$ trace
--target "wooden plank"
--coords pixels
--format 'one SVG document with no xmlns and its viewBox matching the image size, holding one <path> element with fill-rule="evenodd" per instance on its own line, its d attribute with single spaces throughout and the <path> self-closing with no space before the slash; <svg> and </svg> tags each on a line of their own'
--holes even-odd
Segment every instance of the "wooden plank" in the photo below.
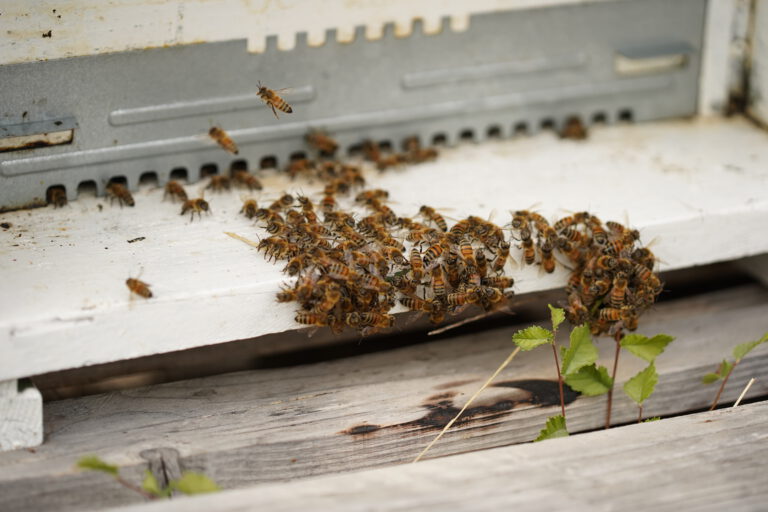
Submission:
<svg viewBox="0 0 768 512">
<path fill-rule="evenodd" d="M 19 391 L 19 382 L 15 380 L 0 381 L 0 451 L 36 446 L 43 442 L 43 416 L 42 406 L 43 402 L 41 393 L 35 388 L 31 386 Z"/>
<path fill-rule="evenodd" d="M 227 488 L 407 462 L 413 459 L 512 349 L 511 334 L 522 326 L 517 325 L 389 351 L 310 365 L 235 373 L 45 404 L 46 442 L 33 453 L 22 450 L 0 454 L 0 509 L 80 509 L 86 504 L 105 506 L 138 500 L 102 475 L 79 474 L 72 466 L 80 456 L 93 453 L 122 466 L 124 477 L 139 480 L 146 465 L 139 453 L 150 448 L 178 449 L 182 468 L 203 471 Z M 656 362 L 660 377 L 656 393 L 646 405 L 646 415 L 672 415 L 707 407 L 717 390 L 699 381 L 733 346 L 762 334 L 768 312 L 768 291 L 758 285 L 750 285 L 661 304 L 642 321 L 642 333 L 666 332 L 679 337 Z M 541 350 L 521 354 L 481 397 L 468 420 L 460 421 L 429 453 L 433 457 L 531 441 L 549 416 L 559 410 L 550 352 Z M 747 397 L 768 396 L 768 380 L 760 377 L 768 372 L 768 351 L 760 348 L 743 361 L 732 376 L 721 402 L 733 401 L 751 376 L 759 377 Z M 604 420 L 605 397 L 578 399 L 568 406 L 569 427 L 574 433 L 600 428 Z M 615 423 L 635 421 L 637 409 L 618 391 L 614 409 Z M 617 381 L 622 382 L 644 366 L 644 361 L 624 354 Z M 612 340 L 599 341 L 604 365 L 612 358 Z"/>
<path fill-rule="evenodd" d="M 1 380 L 254 337 L 296 329 L 293 304 L 275 304 L 274 294 L 284 279 L 279 266 L 267 262 L 252 248 L 223 234 L 230 230 L 255 239 L 258 231 L 241 215 L 239 191 L 209 196 L 214 215 L 191 223 L 179 214 L 179 206 L 162 201 L 162 190 L 145 188 L 136 193 L 136 208 L 111 207 L 102 199 L 82 198 L 61 209 L 44 208 L 1 215 L 12 227 L 0 231 L 0 322 Z M 742 119 L 663 122 L 592 129 L 589 142 L 560 141 L 552 134 L 446 149 L 437 162 L 387 173 L 367 172 L 370 186 L 388 188 L 397 214 L 414 215 L 422 203 L 450 209 L 451 218 L 497 213 L 496 221 L 507 223 L 507 210 L 539 203 L 539 211 L 552 219 L 564 215 L 561 209 L 594 211 L 604 219 L 623 220 L 627 214 L 646 242 L 656 238 L 655 250 L 667 270 L 768 252 L 768 238 L 760 236 L 768 210 L 768 149 L 764 133 Z M 516 294 L 563 287 L 567 279 L 564 269 L 543 277 L 535 267 L 514 271 Z M 270 200 L 284 190 L 312 194 L 315 188 L 305 182 L 290 182 L 282 175 L 265 173 L 263 199 Z M 141 279 L 151 284 L 156 297 L 149 300 L 130 300 L 124 279 L 143 272 Z M 606 193 L 605 176 L 612 176 L 611 193 Z M 190 194 L 197 195 L 200 184 L 187 186 Z M 697 194 L 689 193 L 694 182 Z"/>
<path fill-rule="evenodd" d="M 341 511 L 367 509 L 384 510 L 422 510 L 446 508 L 462 511 L 493 510 L 549 510 L 591 511 L 640 510 L 670 511 L 685 510 L 755 510 L 764 509 L 768 494 L 764 470 L 768 447 L 765 425 L 768 420 L 768 402 L 749 405 L 547 441 L 456 456 L 427 462 L 279 484 L 263 485 L 216 495 L 138 505 L 119 509 L 125 512 L 139 512 L 268 510 L 273 511 L 305 510 L 309 504 L 313 509 Z"/>
</svg>

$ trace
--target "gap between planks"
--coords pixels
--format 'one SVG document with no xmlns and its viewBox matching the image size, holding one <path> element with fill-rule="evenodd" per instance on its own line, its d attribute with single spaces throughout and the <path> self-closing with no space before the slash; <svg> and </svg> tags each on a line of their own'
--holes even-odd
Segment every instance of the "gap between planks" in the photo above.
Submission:
<svg viewBox="0 0 768 512">
<path fill-rule="evenodd" d="M 61 510 L 124 504 L 139 500 L 103 475 L 77 472 L 72 466 L 79 457 L 92 452 L 123 467 L 123 476 L 139 482 L 146 464 L 138 454 L 148 448 L 175 448 L 181 453 L 180 464 L 186 469 L 206 472 L 225 489 L 411 461 L 512 349 L 511 335 L 520 325 L 390 351 L 328 362 L 281 369 L 241 372 L 45 404 L 47 442 L 34 453 L 22 450 L 0 454 L 0 508 L 40 510 L 55 506 Z M 734 345 L 764 333 L 768 304 L 768 291 L 759 285 L 748 285 L 661 304 L 645 318 L 641 332 L 651 335 L 663 331 L 679 337 L 656 362 L 661 381 L 646 407 L 646 416 L 673 415 L 707 407 L 716 390 L 699 382 L 702 375 L 715 367 Z M 428 455 L 435 457 L 530 441 L 559 406 L 549 352 L 535 351 L 520 356 L 480 398 L 469 419 L 458 422 Z M 601 427 L 606 397 L 580 398 L 568 406 L 569 429 L 576 433 Z M 721 403 L 726 404 L 736 399 L 749 378 L 768 372 L 768 354 L 760 349 L 742 362 L 732 376 Z M 619 390 L 614 406 L 614 422 L 633 422 L 637 409 Z M 643 361 L 626 354 L 618 376 L 619 384 L 645 366 Z M 746 396 L 750 398 L 768 395 L 767 379 L 759 379 Z M 599 341 L 605 365 L 612 355 L 612 340 Z"/>
</svg>

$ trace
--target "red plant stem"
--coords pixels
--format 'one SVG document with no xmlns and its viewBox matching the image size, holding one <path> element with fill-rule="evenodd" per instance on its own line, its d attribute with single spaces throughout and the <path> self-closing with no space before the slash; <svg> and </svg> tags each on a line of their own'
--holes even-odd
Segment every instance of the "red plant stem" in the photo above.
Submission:
<svg viewBox="0 0 768 512">
<path fill-rule="evenodd" d="M 642 404 L 639 404 L 638 407 L 639 412 L 638 413 L 638 423 L 641 423 L 642 421 L 642 416 L 643 408 Z"/>
<path fill-rule="evenodd" d="M 617 340 L 615 340 L 616 346 L 614 362 L 612 373 L 612 383 L 611 387 L 608 392 L 607 401 L 606 419 L 605 424 L 605 429 L 610 429 L 612 406 L 612 400 L 619 358 L 620 348 L 620 342 Z"/>
<path fill-rule="evenodd" d="M 736 367 L 740 361 L 735 361 L 733 365 L 728 373 L 723 380 L 719 389 L 709 410 L 710 411 L 714 410 L 718 404 L 721 395 L 730 376 L 733 371 Z"/>
<path fill-rule="evenodd" d="M 558 377 L 559 390 L 561 410 L 561 413 L 564 419 L 566 417 L 564 403 L 563 380 L 560 370 L 557 352 L 555 345 L 554 338 L 552 344 L 552 346 L 555 363 Z"/>
<path fill-rule="evenodd" d="M 146 491 L 140 487 L 136 486 L 125 480 L 119 476 L 114 476 L 118 483 L 131 490 L 140 494 L 147 499 L 155 500 L 159 498 L 153 494 Z"/>
</svg>

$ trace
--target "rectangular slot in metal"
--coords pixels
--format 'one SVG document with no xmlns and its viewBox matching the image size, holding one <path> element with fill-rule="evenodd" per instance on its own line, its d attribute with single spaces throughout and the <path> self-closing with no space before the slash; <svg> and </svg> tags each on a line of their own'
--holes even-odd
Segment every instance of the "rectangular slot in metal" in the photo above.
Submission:
<svg viewBox="0 0 768 512">
<path fill-rule="evenodd" d="M 0 152 L 12 151 L 58 145 L 67 144 L 73 142 L 74 129 L 69 129 L 50 132 L 0 138 Z"/>
</svg>

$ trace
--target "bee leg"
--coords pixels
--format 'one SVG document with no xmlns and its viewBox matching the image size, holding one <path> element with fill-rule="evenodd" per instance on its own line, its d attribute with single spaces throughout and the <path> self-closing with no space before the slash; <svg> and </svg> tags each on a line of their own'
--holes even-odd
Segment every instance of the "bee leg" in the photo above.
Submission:
<svg viewBox="0 0 768 512">
<path fill-rule="evenodd" d="M 270 106 L 273 112 L 273 113 L 278 120 L 279 118 L 279 117 L 275 108 L 274 105 L 273 106 L 270 102 Z"/>
</svg>

